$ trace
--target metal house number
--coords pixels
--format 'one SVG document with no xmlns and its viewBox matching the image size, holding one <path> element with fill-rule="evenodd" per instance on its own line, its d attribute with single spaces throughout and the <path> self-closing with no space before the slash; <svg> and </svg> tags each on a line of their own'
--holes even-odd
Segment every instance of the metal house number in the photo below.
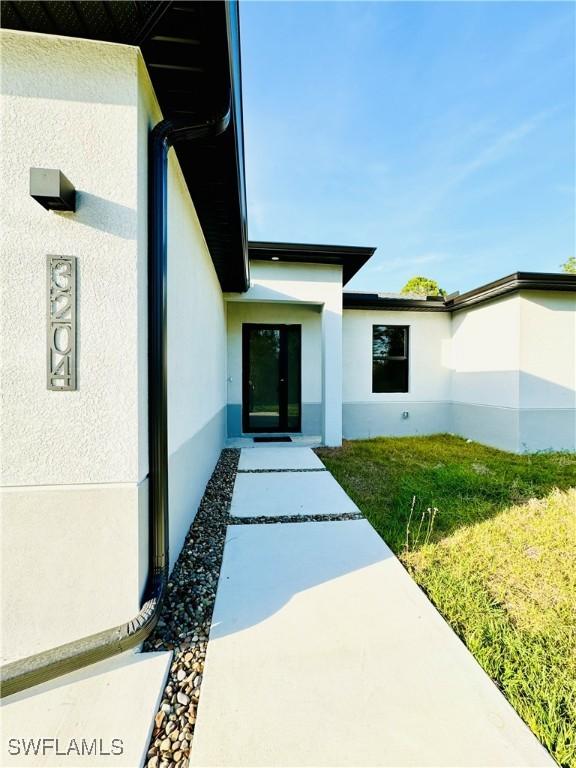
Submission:
<svg viewBox="0 0 576 768">
<path fill-rule="evenodd" d="M 70 391 L 76 389 L 76 256 L 47 256 L 48 297 L 47 340 L 47 389 L 52 390 Z"/>
</svg>

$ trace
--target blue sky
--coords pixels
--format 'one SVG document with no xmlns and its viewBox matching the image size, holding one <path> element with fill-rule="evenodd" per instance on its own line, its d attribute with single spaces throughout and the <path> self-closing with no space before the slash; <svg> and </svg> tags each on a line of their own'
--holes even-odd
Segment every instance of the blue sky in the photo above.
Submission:
<svg viewBox="0 0 576 768">
<path fill-rule="evenodd" d="M 243 87 L 249 232 L 251 239 L 377 246 L 376 256 L 347 287 L 358 290 L 399 290 L 408 278 L 419 273 L 436 279 L 447 291 L 466 290 L 516 270 L 559 271 L 559 265 L 575 252 L 575 4 L 561 2 L 246 2 L 241 3 Z"/>
</svg>

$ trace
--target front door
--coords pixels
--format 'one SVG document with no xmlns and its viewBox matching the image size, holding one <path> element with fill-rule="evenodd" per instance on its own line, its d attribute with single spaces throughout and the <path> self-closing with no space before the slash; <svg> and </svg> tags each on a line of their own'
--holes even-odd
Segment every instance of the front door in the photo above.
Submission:
<svg viewBox="0 0 576 768">
<path fill-rule="evenodd" d="M 243 432 L 299 432 L 301 428 L 301 325 L 281 325 L 243 324 Z"/>
</svg>

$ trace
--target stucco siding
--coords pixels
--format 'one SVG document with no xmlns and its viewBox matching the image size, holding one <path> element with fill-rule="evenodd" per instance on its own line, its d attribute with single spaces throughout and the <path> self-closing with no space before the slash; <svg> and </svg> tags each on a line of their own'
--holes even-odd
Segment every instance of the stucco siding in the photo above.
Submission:
<svg viewBox="0 0 576 768">
<path fill-rule="evenodd" d="M 519 404 L 520 322 L 520 309 L 518 295 L 513 295 L 490 303 L 458 312 L 452 316 L 452 398 L 453 402 L 516 408 Z"/>
<path fill-rule="evenodd" d="M 508 451 L 575 450 L 576 416 L 576 302 L 574 293 L 524 292 L 499 299 L 452 314 L 349 310 L 344 313 L 344 375 L 343 433 L 345 438 L 363 438 L 381 435 L 399 436 L 449 432 Z M 371 393 L 373 324 L 409 325 L 410 329 L 409 389 L 407 393 Z"/>
<path fill-rule="evenodd" d="M 142 306 L 146 307 L 146 228 L 139 223 L 138 49 L 83 40 L 2 31 L 2 218 L 0 227 L 2 311 L 1 427 L 2 507 L 2 646 L 5 660 L 28 655 L 117 624 L 138 612 L 147 569 L 146 449 L 140 426 L 142 387 Z M 52 393 L 46 387 L 46 258 L 48 254 L 77 256 L 78 390 Z M 77 208 L 75 213 L 48 212 L 28 195 L 29 167 L 60 168 L 77 188 Z"/>
<path fill-rule="evenodd" d="M 63 484 L 81 482 L 135 482 L 139 481 L 138 398 L 138 275 L 147 265 L 139 256 L 137 240 L 137 49 L 123 46 L 2 31 L 2 199 L 1 214 L 2 278 L 2 417 L 3 441 L 2 483 L 8 485 Z M 78 256 L 78 389 L 74 392 L 49 392 L 46 387 L 46 254 Z M 30 167 L 60 168 L 78 189 L 76 213 L 47 212 L 28 193 Z"/>
<path fill-rule="evenodd" d="M 451 419 L 450 432 L 465 438 L 509 452 L 519 452 L 519 412 L 517 408 L 472 403 L 452 402 L 451 407 Z"/>
<path fill-rule="evenodd" d="M 437 401 L 433 402 L 421 402 L 408 401 L 391 403 L 378 402 L 374 403 L 343 403 L 343 438 L 348 439 L 365 439 L 380 436 L 392 436 L 396 437 L 434 434 L 447 432 L 451 422 L 450 403 Z"/>
<path fill-rule="evenodd" d="M 6 659 L 25 656 L 124 622 L 137 613 L 148 572 L 147 232 L 148 228 L 147 158 L 149 128 L 162 117 L 138 49 L 99 42 L 2 31 L 2 119 L 1 302 L 2 346 L 0 443 L 2 475 L 2 644 Z M 174 157 L 170 161 L 169 281 L 170 513 L 171 562 L 175 560 L 223 443 L 225 432 L 225 312 L 220 288 L 189 196 Z M 52 392 L 46 389 L 46 254 L 76 255 L 78 268 L 78 389 L 71 392 Z M 60 168 L 77 188 L 77 210 L 73 213 L 49 213 L 28 195 L 29 167 Z"/>
<path fill-rule="evenodd" d="M 310 435 L 322 434 L 324 443 L 328 445 L 340 445 L 342 437 L 342 268 L 338 266 L 255 261 L 251 265 L 250 289 L 244 294 L 228 294 L 228 428 L 230 436 L 235 436 L 241 427 L 242 379 L 242 323 L 298 323 L 302 325 L 302 431 Z"/>
<path fill-rule="evenodd" d="M 521 322 L 520 353 L 519 407 L 533 409 L 563 409 L 576 407 L 576 293 L 571 292 L 556 294 L 541 292 L 527 292 L 519 294 L 519 302 Z"/>
<path fill-rule="evenodd" d="M 454 314 L 453 322 L 452 367 L 453 429 L 456 433 L 505 450 L 524 452 L 543 450 L 575 450 L 576 412 L 576 302 L 574 293 L 530 292 L 517 294 Z"/>
<path fill-rule="evenodd" d="M 449 314 L 398 311 L 348 310 L 344 312 L 343 329 L 343 437 L 349 439 L 388 435 L 396 436 L 426 434 L 447 431 L 451 422 L 448 403 L 450 383 L 450 318 Z M 409 327 L 409 380 L 408 393 L 378 393 L 372 391 L 372 346 L 374 325 L 405 325 Z"/>
<path fill-rule="evenodd" d="M 242 434 L 242 328 L 245 323 L 282 324 L 296 324 L 301 326 L 301 385 L 302 407 L 302 433 L 316 435 L 321 433 L 322 372 L 320 363 L 322 353 L 321 342 L 321 310 L 320 306 L 276 303 L 243 302 L 229 301 L 227 307 L 228 349 L 228 435 L 232 437 Z"/>
<path fill-rule="evenodd" d="M 138 612 L 140 595 L 146 577 L 145 560 L 148 528 L 147 481 L 139 484 L 52 486 L 35 486 L 28 489 L 4 489 L 2 496 L 1 576 L 2 582 L 2 632 L 1 637 L 2 663 L 41 652 L 123 623 Z"/>
</svg>

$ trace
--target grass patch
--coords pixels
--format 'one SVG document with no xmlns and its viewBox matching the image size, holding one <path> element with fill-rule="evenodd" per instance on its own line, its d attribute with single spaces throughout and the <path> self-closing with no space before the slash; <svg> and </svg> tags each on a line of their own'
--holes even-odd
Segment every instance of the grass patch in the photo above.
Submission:
<svg viewBox="0 0 576 768">
<path fill-rule="evenodd" d="M 521 716 L 561 766 L 576 767 L 576 456 L 565 454 L 513 455 L 446 435 L 419 438 L 385 438 L 345 443 L 341 449 L 319 449 L 321 458 L 407 568 Z M 437 509 L 431 531 L 426 535 L 429 510 Z M 408 544 L 406 534 L 412 504 L 413 508 Z"/>
</svg>

